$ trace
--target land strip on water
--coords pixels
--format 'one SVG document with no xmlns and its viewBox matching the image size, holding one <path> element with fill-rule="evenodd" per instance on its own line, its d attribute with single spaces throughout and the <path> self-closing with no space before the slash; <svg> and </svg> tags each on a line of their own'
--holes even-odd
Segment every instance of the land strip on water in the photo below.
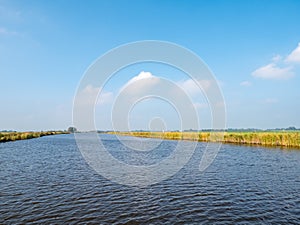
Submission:
<svg viewBox="0 0 300 225">
<path fill-rule="evenodd" d="M 0 142 L 4 142 L 20 140 L 24 140 L 29 139 L 36 138 L 44 136 L 53 135 L 63 134 L 67 134 L 70 132 L 64 131 L 43 131 L 39 132 L 0 132 Z"/>
<path fill-rule="evenodd" d="M 220 132 L 216 131 L 208 132 L 152 132 L 145 131 L 141 132 L 109 132 L 107 133 L 118 135 L 132 136 L 146 138 L 156 138 L 172 140 L 186 140 L 204 142 L 218 142 L 240 144 L 256 145 L 265 146 L 272 146 L 293 147 L 300 148 L 300 131 L 286 131 L 276 132 L 278 131 L 270 132 L 261 131 L 257 132 Z"/>
</svg>

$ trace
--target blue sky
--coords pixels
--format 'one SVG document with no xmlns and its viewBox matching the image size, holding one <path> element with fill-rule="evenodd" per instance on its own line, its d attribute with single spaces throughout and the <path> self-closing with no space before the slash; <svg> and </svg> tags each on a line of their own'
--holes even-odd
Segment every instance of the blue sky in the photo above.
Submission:
<svg viewBox="0 0 300 225">
<path fill-rule="evenodd" d="M 79 82 L 85 71 L 94 60 L 109 50 L 123 44 L 143 40 L 162 40 L 176 43 L 191 50 L 201 57 L 214 73 L 221 86 L 226 102 L 228 127 L 243 128 L 251 127 L 260 128 L 269 128 L 295 126 L 300 128 L 300 91 L 300 48 L 298 44 L 300 40 L 300 1 L 269 1 L 265 0 L 251 1 L 115 1 L 0 1 L 0 92 L 2 97 L 0 115 L 0 129 L 29 130 L 65 129 L 72 124 L 72 101 Z M 109 105 L 120 88 L 129 80 L 143 71 L 171 79 L 175 82 L 183 84 L 187 78 L 179 74 L 175 75 L 170 68 L 163 68 L 157 65 L 143 64 L 121 71 L 119 77 L 107 84 L 106 95 L 98 115 L 98 129 L 110 129 L 110 124 L 105 122 L 109 116 Z M 135 120 L 133 111 L 133 128 L 145 128 L 149 115 Z M 209 127 L 206 116 L 210 115 L 205 107 L 198 107 L 203 121 L 203 128 Z M 144 110 L 150 111 L 142 105 L 135 110 L 137 118 Z M 169 129 L 177 129 L 177 123 L 170 122 Z M 165 107 L 165 114 L 174 115 L 170 108 Z M 202 96 L 193 96 L 196 103 L 203 104 L 197 98 Z"/>
</svg>

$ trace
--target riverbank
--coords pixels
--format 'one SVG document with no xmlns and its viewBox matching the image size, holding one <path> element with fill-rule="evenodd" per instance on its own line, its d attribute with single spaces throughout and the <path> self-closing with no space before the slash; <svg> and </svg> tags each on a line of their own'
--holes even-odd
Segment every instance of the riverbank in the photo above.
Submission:
<svg viewBox="0 0 300 225">
<path fill-rule="evenodd" d="M 272 146 L 293 147 L 300 148 L 300 131 L 295 131 L 287 132 L 289 131 L 281 132 L 266 132 L 262 131 L 260 132 L 109 132 L 110 134 L 130 136 L 140 137 L 147 138 L 156 138 L 174 140 L 187 140 L 203 142 L 218 142 L 240 144 L 256 145 L 265 146 Z"/>
<path fill-rule="evenodd" d="M 29 139 L 36 138 L 44 136 L 53 135 L 63 134 L 67 134 L 70 132 L 62 131 L 43 131 L 39 132 L 0 132 L 0 142 L 6 142 L 20 140 L 24 140 Z"/>
</svg>

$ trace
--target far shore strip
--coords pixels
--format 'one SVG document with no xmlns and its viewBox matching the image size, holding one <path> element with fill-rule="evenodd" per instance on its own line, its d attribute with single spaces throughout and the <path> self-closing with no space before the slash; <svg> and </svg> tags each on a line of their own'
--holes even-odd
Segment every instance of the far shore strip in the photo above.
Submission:
<svg viewBox="0 0 300 225">
<path fill-rule="evenodd" d="M 118 135 L 133 136 L 137 137 L 150 138 L 156 138 L 172 140 L 187 140 L 203 142 L 218 142 L 240 144 L 244 144 L 266 146 L 272 146 L 293 147 L 300 148 L 300 131 L 272 132 L 266 132 L 262 131 L 258 132 L 218 132 L 214 131 L 210 132 L 148 132 L 109 132 L 107 133 Z"/>
</svg>

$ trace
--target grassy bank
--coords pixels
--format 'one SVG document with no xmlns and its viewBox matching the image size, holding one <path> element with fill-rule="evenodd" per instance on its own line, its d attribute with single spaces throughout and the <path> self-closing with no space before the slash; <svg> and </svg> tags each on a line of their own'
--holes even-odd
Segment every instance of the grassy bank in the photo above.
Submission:
<svg viewBox="0 0 300 225">
<path fill-rule="evenodd" d="M 123 135 L 140 137 L 151 138 L 157 138 L 175 140 L 188 140 L 206 142 L 221 142 L 226 143 L 245 144 L 267 146 L 272 146 L 295 147 L 300 148 L 300 131 L 290 132 L 265 132 L 260 132 L 200 132 L 110 132 L 119 135 Z"/>
<path fill-rule="evenodd" d="M 10 141 L 23 140 L 27 139 L 36 138 L 49 135 L 66 134 L 69 132 L 61 131 L 43 131 L 41 132 L 0 132 L 0 142 L 6 142 Z"/>
</svg>

